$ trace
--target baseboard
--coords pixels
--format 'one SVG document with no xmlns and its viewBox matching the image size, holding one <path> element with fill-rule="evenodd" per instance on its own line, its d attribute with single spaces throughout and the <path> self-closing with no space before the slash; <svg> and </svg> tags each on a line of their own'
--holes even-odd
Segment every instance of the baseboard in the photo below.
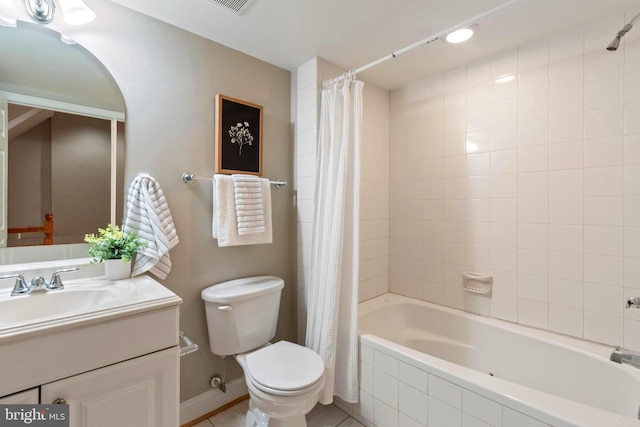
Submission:
<svg viewBox="0 0 640 427">
<path fill-rule="evenodd" d="M 248 390 L 243 376 L 230 382 L 226 386 L 226 394 L 217 389 L 212 389 L 185 401 L 180 403 L 180 425 L 185 424 L 248 394 Z"/>
<path fill-rule="evenodd" d="M 354 411 L 353 410 L 353 405 L 352 403 L 348 403 L 336 396 L 334 396 L 333 399 L 333 404 L 337 407 L 342 410 L 350 416 L 352 416 Z"/>
</svg>

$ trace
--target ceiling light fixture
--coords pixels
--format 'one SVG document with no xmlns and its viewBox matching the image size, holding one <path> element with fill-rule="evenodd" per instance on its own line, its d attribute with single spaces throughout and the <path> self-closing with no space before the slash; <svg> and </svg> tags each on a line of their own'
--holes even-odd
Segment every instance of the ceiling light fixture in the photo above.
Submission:
<svg viewBox="0 0 640 427">
<path fill-rule="evenodd" d="M 455 29 L 471 27 L 475 27 L 476 33 L 479 28 L 477 23 L 489 17 L 502 12 L 524 1 L 525 0 L 509 0 L 504 3 L 466 20 L 446 29 L 425 38 L 402 48 L 369 63 L 350 71 L 352 73 L 359 74 L 384 62 L 395 59 L 399 56 L 414 49 L 434 42 L 437 40 L 442 40 L 444 37 Z"/>
<path fill-rule="evenodd" d="M 45 25 L 53 21 L 55 16 L 56 8 L 55 4 L 53 0 L 23 0 L 24 9 L 27 14 L 34 22 Z"/>
<path fill-rule="evenodd" d="M 0 27 L 16 27 L 17 25 L 17 20 L 13 18 L 8 18 L 0 15 Z M 10 6 L 12 2 L 12 0 L 0 0 L 0 6 Z"/>
<path fill-rule="evenodd" d="M 17 26 L 17 22 L 16 19 L 11 18 L 7 18 L 0 16 L 0 27 L 15 27 Z"/>
<path fill-rule="evenodd" d="M 60 40 L 64 43 L 68 45 L 76 45 L 77 43 L 75 40 L 69 37 L 62 34 L 60 34 Z"/>
<path fill-rule="evenodd" d="M 445 40 L 446 42 L 455 44 L 464 42 L 468 40 L 477 32 L 479 28 L 479 24 L 474 24 L 468 27 L 458 29 L 446 35 Z"/>
<path fill-rule="evenodd" d="M 96 16 L 94 12 L 86 6 L 82 0 L 58 0 L 63 13 L 65 22 L 70 25 L 81 25 L 86 24 L 94 20 Z M 51 23 L 55 17 L 56 7 L 54 0 L 22 0 L 25 11 L 30 18 L 35 22 L 44 25 Z"/>
<path fill-rule="evenodd" d="M 83 25 L 93 21 L 97 15 L 81 0 L 58 0 L 60 4 L 64 16 L 65 22 L 71 25 Z"/>
</svg>

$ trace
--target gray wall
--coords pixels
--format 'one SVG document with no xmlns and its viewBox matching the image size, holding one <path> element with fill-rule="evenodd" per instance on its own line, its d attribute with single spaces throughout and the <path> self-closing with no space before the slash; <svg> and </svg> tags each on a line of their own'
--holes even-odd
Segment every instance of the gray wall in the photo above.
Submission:
<svg viewBox="0 0 640 427">
<path fill-rule="evenodd" d="M 33 128 L 16 136 L 10 136 L 9 149 L 8 209 L 9 227 L 42 226 L 45 213 L 53 212 L 55 225 L 54 244 L 83 243 L 84 236 L 109 222 L 110 202 L 110 180 L 111 122 L 108 120 L 58 112 Z M 17 245 L 42 244 L 42 233 L 27 233 L 19 239 L 13 234 L 9 236 L 9 246 Z M 9 117 L 30 108 L 10 104 Z M 120 123 L 119 143 L 124 143 L 124 124 Z M 121 179 L 120 186 L 124 185 Z"/>
<path fill-rule="evenodd" d="M 40 226 L 44 221 L 44 214 L 51 211 L 52 204 L 51 199 L 51 123 L 49 119 L 45 122 L 11 140 L 9 144 L 10 160 L 8 166 L 8 227 L 23 227 Z M 42 242 L 42 236 L 38 236 L 37 241 Z M 29 197 L 24 197 L 25 193 Z"/>
<path fill-rule="evenodd" d="M 51 189 L 55 228 L 54 243 L 82 242 L 85 234 L 105 225 L 109 220 L 110 198 L 110 159 L 111 133 L 109 121 L 95 118 L 59 113 L 55 113 L 51 120 L 52 139 L 51 144 Z"/>
<path fill-rule="evenodd" d="M 238 277 L 263 274 L 276 275 L 285 279 L 277 339 L 293 339 L 295 327 L 294 309 L 295 293 L 295 240 L 293 214 L 293 193 L 291 185 L 272 192 L 274 244 L 220 249 L 211 237 L 212 184 L 202 180 L 187 186 L 179 179 L 186 170 L 201 175 L 211 175 L 214 167 L 214 96 L 220 93 L 264 106 L 263 171 L 265 177 L 292 180 L 292 147 L 290 111 L 290 72 L 129 10 L 105 0 L 86 1 L 99 17 L 88 26 L 79 28 L 56 28 L 62 25 L 57 21 L 52 27 L 71 36 L 95 55 L 110 70 L 121 89 L 126 103 L 126 148 L 124 193 L 133 178 L 140 172 L 148 172 L 160 182 L 172 212 L 180 242 L 170 253 L 173 266 L 171 273 L 162 283 L 182 298 L 180 326 L 200 347 L 199 351 L 183 358 L 181 364 L 181 400 L 186 400 L 210 389 L 209 382 L 212 374 L 222 374 L 222 363 L 209 352 L 203 303 L 200 298 L 201 290 L 214 283 Z M 242 376 L 241 368 L 230 358 L 227 362 L 227 381 Z"/>
</svg>

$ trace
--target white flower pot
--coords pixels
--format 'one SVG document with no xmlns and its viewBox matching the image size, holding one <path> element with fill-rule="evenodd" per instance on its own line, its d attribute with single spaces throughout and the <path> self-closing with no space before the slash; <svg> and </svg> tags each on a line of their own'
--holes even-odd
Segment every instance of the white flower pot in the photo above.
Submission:
<svg viewBox="0 0 640 427">
<path fill-rule="evenodd" d="M 104 260 L 105 276 L 106 280 L 119 280 L 129 278 L 131 273 L 131 260 L 125 262 L 120 259 L 112 259 L 108 260 Z"/>
</svg>

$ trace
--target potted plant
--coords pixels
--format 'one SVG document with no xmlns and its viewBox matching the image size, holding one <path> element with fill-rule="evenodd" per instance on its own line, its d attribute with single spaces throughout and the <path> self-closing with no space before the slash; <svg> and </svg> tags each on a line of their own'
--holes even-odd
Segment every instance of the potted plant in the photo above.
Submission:
<svg viewBox="0 0 640 427">
<path fill-rule="evenodd" d="M 136 234 L 123 232 L 117 225 L 108 224 L 105 229 L 98 228 L 98 234 L 89 234 L 85 235 L 84 241 L 90 244 L 88 254 L 93 258 L 92 262 L 97 263 L 105 262 L 105 275 L 108 280 L 116 280 L 129 277 L 131 270 L 131 260 L 138 250 L 145 246 L 145 242 L 141 241 Z"/>
</svg>

